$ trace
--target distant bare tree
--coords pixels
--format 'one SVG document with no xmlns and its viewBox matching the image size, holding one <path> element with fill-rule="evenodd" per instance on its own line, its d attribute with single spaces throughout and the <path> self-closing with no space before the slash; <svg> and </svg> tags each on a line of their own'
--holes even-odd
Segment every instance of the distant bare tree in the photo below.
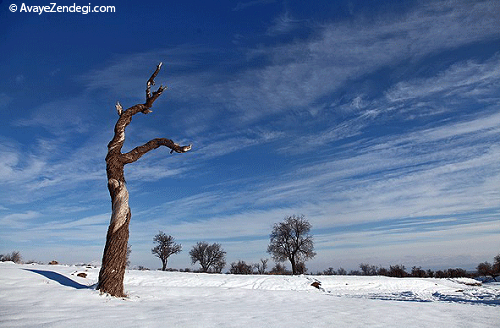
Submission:
<svg viewBox="0 0 500 328">
<path fill-rule="evenodd" d="M 480 263 L 477 267 L 477 273 L 481 276 L 493 276 L 493 267 L 488 261 Z"/>
<path fill-rule="evenodd" d="M 220 244 L 216 243 L 210 245 L 206 242 L 198 242 L 191 250 L 189 253 L 191 257 L 192 264 L 199 262 L 201 268 L 201 272 L 215 272 L 220 273 L 226 264 L 225 256 L 226 252 L 222 249 Z"/>
<path fill-rule="evenodd" d="M 265 274 L 266 272 L 268 259 L 260 259 L 260 263 L 258 263 L 254 265 L 257 270 L 257 273 L 260 274 Z"/>
<path fill-rule="evenodd" d="M 312 258 L 317 254 L 314 251 L 313 239 L 309 232 L 311 228 L 311 224 L 303 216 L 297 216 L 293 215 L 285 218 L 283 222 L 278 223 L 274 225 L 270 238 L 270 243 L 267 252 L 271 254 L 274 260 L 278 262 L 290 261 L 292 268 L 292 274 L 298 274 L 299 272 L 298 264 Z"/>
<path fill-rule="evenodd" d="M 494 262 L 492 266 L 492 275 L 495 281 L 498 279 L 496 278 L 500 276 L 500 254 L 498 254 L 498 255 L 494 257 Z"/>
<path fill-rule="evenodd" d="M 172 236 L 164 234 L 161 230 L 156 236 L 155 234 L 153 241 L 158 244 L 158 245 L 151 249 L 152 253 L 162 261 L 162 271 L 166 271 L 168 259 L 171 255 L 181 252 L 182 248 L 180 244 L 175 243 L 174 239 Z"/>
<path fill-rule="evenodd" d="M 108 146 L 108 152 L 106 158 L 107 183 L 112 203 L 112 211 L 110 223 L 108 229 L 99 277 L 97 289 L 112 296 L 124 297 L 123 282 L 126 265 L 126 255 L 129 236 L 129 226 L 131 215 L 129 204 L 129 195 L 124 176 L 124 165 L 135 162 L 148 152 L 161 146 L 169 147 L 172 152 L 183 153 L 190 150 L 192 146 L 180 146 L 169 139 L 163 138 L 153 139 L 143 145 L 137 147 L 126 153 L 121 153 L 125 140 L 125 129 L 131 123 L 133 116 L 139 113 L 148 114 L 157 98 L 162 94 L 166 87 L 160 86 L 157 91 L 151 92 L 151 87 L 155 84 L 154 80 L 161 68 L 161 62 L 147 82 L 146 93 L 146 100 L 144 104 L 138 104 L 124 110 L 119 102 L 115 106 L 119 117 L 114 128 L 114 135 Z"/>
<path fill-rule="evenodd" d="M 126 267 L 128 268 L 130 265 L 130 259 L 131 249 L 131 245 L 127 245 L 126 261 Z"/>
</svg>

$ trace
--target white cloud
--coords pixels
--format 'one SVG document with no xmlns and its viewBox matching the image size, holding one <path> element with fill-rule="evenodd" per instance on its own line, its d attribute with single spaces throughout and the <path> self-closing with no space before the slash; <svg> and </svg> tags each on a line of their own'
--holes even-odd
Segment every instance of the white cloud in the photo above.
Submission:
<svg viewBox="0 0 500 328">
<path fill-rule="evenodd" d="M 293 18 L 289 12 L 285 12 L 279 16 L 274 20 L 274 24 L 270 27 L 269 27 L 267 31 L 267 35 L 274 36 L 288 33 L 292 31 L 298 27 L 298 25 L 301 21 Z"/>
<path fill-rule="evenodd" d="M 0 180 L 2 184 L 7 183 L 18 184 L 38 176 L 40 175 L 46 165 L 44 161 L 35 156 L 23 153 L 20 149 L 11 143 L 7 142 L 0 146 Z"/>
<path fill-rule="evenodd" d="M 27 226 L 28 222 L 39 217 L 40 217 L 40 213 L 36 211 L 28 211 L 24 213 L 14 213 L 5 215 L 0 218 L 0 225 L 5 229 L 21 229 Z"/>
<path fill-rule="evenodd" d="M 103 160 L 106 153 L 105 142 L 97 141 L 93 138 L 68 148 L 69 142 L 66 138 L 56 138 L 52 139 L 44 139 L 34 140 L 32 145 L 27 148 L 7 140 L 0 148 L 0 178 L 1 194 L 4 201 L 11 203 L 26 203 L 60 194 L 71 192 L 80 188 L 86 183 L 100 180 L 105 182 L 105 165 Z"/>
<path fill-rule="evenodd" d="M 473 95 L 483 94 L 483 90 L 488 88 L 499 81 L 500 71 L 500 55 L 497 54 L 482 64 L 475 61 L 463 62 L 453 65 L 445 71 L 435 77 L 423 79 L 418 79 L 411 81 L 398 83 L 385 94 L 390 101 L 401 101 L 438 95 L 442 97 L 461 97 Z"/>
</svg>

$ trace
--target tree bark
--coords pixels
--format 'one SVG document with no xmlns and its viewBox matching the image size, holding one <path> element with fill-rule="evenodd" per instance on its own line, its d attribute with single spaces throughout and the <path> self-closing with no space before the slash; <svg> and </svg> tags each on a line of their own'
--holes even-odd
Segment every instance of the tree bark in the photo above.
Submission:
<svg viewBox="0 0 500 328">
<path fill-rule="evenodd" d="M 290 257 L 290 259 L 292 270 L 292 275 L 296 275 L 297 272 L 296 267 L 296 262 L 294 257 L 292 257 L 294 256 Z"/>
<path fill-rule="evenodd" d="M 120 104 L 116 105 L 119 117 L 114 129 L 114 136 L 108 145 L 108 153 L 106 157 L 106 167 L 108 182 L 108 188 L 112 203 L 112 212 L 105 245 L 97 290 L 118 297 L 125 297 L 123 282 L 126 265 L 126 256 L 129 234 L 129 225 L 131 217 L 131 211 L 129 205 L 129 195 L 124 176 L 124 165 L 135 162 L 146 153 L 161 146 L 167 146 L 173 152 L 182 153 L 190 150 L 191 146 L 179 146 L 171 140 L 164 138 L 154 139 L 141 146 L 137 147 L 125 154 L 121 152 L 125 139 L 125 129 L 130 123 L 134 115 L 141 112 L 145 114 L 152 113 L 150 109 L 155 101 L 167 87 L 160 86 L 156 92 L 151 93 L 151 86 L 155 84 L 154 79 L 161 68 L 162 63 L 160 63 L 153 74 L 147 82 L 146 95 L 146 102 L 131 107 L 124 111 Z"/>
<path fill-rule="evenodd" d="M 167 259 L 163 260 L 162 261 L 162 271 L 166 271 L 167 265 Z"/>
</svg>

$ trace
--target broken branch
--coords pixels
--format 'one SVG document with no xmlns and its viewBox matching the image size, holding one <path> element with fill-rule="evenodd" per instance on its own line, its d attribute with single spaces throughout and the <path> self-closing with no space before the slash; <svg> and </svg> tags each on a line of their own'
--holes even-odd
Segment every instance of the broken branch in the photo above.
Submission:
<svg viewBox="0 0 500 328">
<path fill-rule="evenodd" d="M 132 163 L 136 161 L 148 152 L 161 146 L 165 146 L 171 149 L 171 153 L 175 152 L 179 153 L 183 153 L 188 151 L 191 149 L 191 145 L 185 146 L 181 146 L 175 143 L 171 140 L 166 138 L 157 138 L 152 140 L 151 140 L 143 145 L 137 147 L 133 149 L 129 152 L 122 155 L 123 163 L 125 164 Z"/>
</svg>

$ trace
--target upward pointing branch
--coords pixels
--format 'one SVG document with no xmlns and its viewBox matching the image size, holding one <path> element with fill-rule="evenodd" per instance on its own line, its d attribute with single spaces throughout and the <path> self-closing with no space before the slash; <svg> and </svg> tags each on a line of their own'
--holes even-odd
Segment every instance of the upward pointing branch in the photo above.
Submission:
<svg viewBox="0 0 500 328">
<path fill-rule="evenodd" d="M 161 85 L 158 89 L 158 90 L 153 92 L 153 94 L 151 94 L 151 86 L 156 84 L 154 80 L 156 77 L 161 68 L 162 64 L 162 62 L 160 62 L 157 66 L 157 67 L 155 71 L 147 82 L 146 95 L 146 101 L 145 106 L 147 107 L 145 111 L 142 111 L 146 114 L 151 112 L 152 111 L 148 109 L 151 108 L 153 103 L 161 94 L 168 87 Z"/>
</svg>

